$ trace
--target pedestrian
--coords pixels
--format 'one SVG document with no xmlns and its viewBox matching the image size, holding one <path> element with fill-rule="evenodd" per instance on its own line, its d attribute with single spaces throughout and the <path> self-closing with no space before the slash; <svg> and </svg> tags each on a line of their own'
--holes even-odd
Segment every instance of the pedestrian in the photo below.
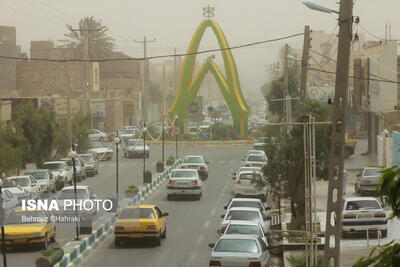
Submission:
<svg viewBox="0 0 400 267">
<path fill-rule="evenodd" d="M 346 193 L 347 183 L 348 174 L 349 175 L 348 171 L 344 169 L 343 176 L 343 195 L 347 194 Z"/>
</svg>

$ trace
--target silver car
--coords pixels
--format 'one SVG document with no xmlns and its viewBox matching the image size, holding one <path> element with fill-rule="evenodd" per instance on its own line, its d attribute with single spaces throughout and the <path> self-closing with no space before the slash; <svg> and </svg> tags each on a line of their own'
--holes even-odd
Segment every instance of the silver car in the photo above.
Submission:
<svg viewBox="0 0 400 267">
<path fill-rule="evenodd" d="M 243 167 L 259 167 L 261 168 L 267 164 L 267 157 L 266 155 L 258 154 L 260 155 L 250 154 L 244 159 Z"/>
<path fill-rule="evenodd" d="M 81 154 L 80 153 L 79 158 L 85 165 L 86 176 L 93 176 L 96 174 L 98 174 L 98 161 L 94 158 L 92 154 Z"/>
<path fill-rule="evenodd" d="M 184 169 L 197 169 L 198 172 L 200 177 L 204 179 L 207 178 L 208 178 L 208 166 L 209 162 L 204 160 L 203 156 L 193 155 L 187 155 L 189 156 L 185 156 L 181 165 L 181 168 Z"/>
<path fill-rule="evenodd" d="M 167 199 L 169 200 L 175 196 L 193 196 L 200 200 L 202 195 L 202 182 L 198 174 L 197 170 L 193 169 L 173 169 L 167 183 Z"/>
<path fill-rule="evenodd" d="M 34 170 L 26 171 L 25 170 L 24 175 L 32 175 L 36 180 L 40 186 L 40 188 L 41 192 L 46 193 L 51 193 L 49 192 L 55 193 L 56 191 L 56 186 L 55 184 L 56 180 L 50 170 L 44 169 L 40 169 L 38 170 Z"/>
<path fill-rule="evenodd" d="M 357 175 L 357 177 L 355 185 L 355 193 L 359 193 L 363 196 L 368 192 L 375 192 L 377 188 L 378 183 L 381 177 L 383 169 L 379 167 L 365 167 L 362 172 Z"/>
<path fill-rule="evenodd" d="M 251 221 L 260 223 L 263 229 L 264 233 L 266 233 L 270 231 L 270 225 L 269 221 L 271 218 L 270 216 L 266 216 L 263 211 L 262 213 L 259 208 L 239 207 L 234 207 L 229 210 L 225 215 L 221 215 L 221 218 L 223 218 L 223 220 L 221 224 L 221 231 L 224 232 L 229 223 L 233 221 Z"/>
<path fill-rule="evenodd" d="M 269 259 L 270 255 L 268 246 L 262 239 L 262 238 L 256 235 L 247 235 L 234 234 L 230 235 L 222 235 L 216 244 L 209 244 L 209 247 L 213 248 L 210 256 L 209 266 L 244 266 L 242 267 L 254 266 L 267 267 L 269 264 Z"/>
</svg>

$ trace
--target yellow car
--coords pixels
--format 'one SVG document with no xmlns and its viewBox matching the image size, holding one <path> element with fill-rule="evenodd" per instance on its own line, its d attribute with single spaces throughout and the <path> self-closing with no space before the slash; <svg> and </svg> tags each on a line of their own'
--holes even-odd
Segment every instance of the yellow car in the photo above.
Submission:
<svg viewBox="0 0 400 267">
<path fill-rule="evenodd" d="M 10 212 L 6 219 L 4 227 L 6 245 L 12 246 L 15 245 L 39 244 L 42 249 L 47 249 L 49 241 L 55 242 L 55 235 L 56 231 L 55 222 L 51 222 L 51 215 L 45 211 L 40 210 L 30 211 L 24 211 L 20 208 L 16 208 Z"/>
<path fill-rule="evenodd" d="M 114 230 L 114 239 L 116 248 L 121 245 L 121 241 L 132 239 L 151 239 L 155 241 L 157 245 L 161 245 L 161 238 L 166 238 L 166 217 L 169 213 L 162 212 L 156 205 L 141 205 L 139 206 L 128 206 L 123 209 L 116 221 L 116 224 Z"/>
</svg>

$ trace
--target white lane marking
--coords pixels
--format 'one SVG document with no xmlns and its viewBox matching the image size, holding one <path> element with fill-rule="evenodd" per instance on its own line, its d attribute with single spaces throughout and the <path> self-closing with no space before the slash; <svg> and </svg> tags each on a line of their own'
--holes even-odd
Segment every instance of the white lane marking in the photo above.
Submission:
<svg viewBox="0 0 400 267">
<path fill-rule="evenodd" d="M 210 221 L 206 221 L 204 225 L 204 228 L 206 228 L 210 225 Z"/>
<path fill-rule="evenodd" d="M 192 251 L 194 252 L 191 252 L 191 254 L 186 263 L 185 266 L 194 266 L 191 264 L 196 257 L 197 256 L 197 252 L 196 251 Z"/>
<path fill-rule="evenodd" d="M 216 208 L 213 208 L 211 212 L 211 216 L 214 216 L 216 211 Z"/>
<path fill-rule="evenodd" d="M 221 192 L 218 198 L 217 203 L 218 204 L 219 204 L 223 196 L 226 189 L 227 189 L 227 185 L 225 185 L 225 186 Z"/>
<path fill-rule="evenodd" d="M 201 234 L 198 238 L 195 243 L 196 246 L 201 245 L 199 244 L 203 241 L 204 237 L 204 234 Z"/>
</svg>

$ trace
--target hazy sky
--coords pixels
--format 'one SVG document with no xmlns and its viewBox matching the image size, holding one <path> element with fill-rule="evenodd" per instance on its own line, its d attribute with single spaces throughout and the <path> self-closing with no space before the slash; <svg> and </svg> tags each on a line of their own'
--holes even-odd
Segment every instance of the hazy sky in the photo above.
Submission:
<svg viewBox="0 0 400 267">
<path fill-rule="evenodd" d="M 337 15 L 317 12 L 309 9 L 302 4 L 302 0 L 139 0 L 0 0 L 0 25 L 17 26 L 17 42 L 25 52 L 29 51 L 30 40 L 52 40 L 56 41 L 63 38 L 66 23 L 76 26 L 80 18 L 87 16 L 93 16 L 97 19 L 101 19 L 110 29 L 110 34 L 116 41 L 118 49 L 132 56 L 142 56 L 143 50 L 142 45 L 133 43 L 133 39 L 141 40 L 145 34 L 149 39 L 157 38 L 157 42 L 149 44 L 148 51 L 149 55 L 153 56 L 173 53 L 173 47 L 177 47 L 178 52 L 185 52 L 195 29 L 203 18 L 201 14 L 203 7 L 209 4 L 216 7 L 215 19 L 219 23 L 231 46 L 275 38 L 304 31 L 304 25 L 309 24 L 313 30 L 324 30 L 331 33 L 337 22 Z M 239 71 L 242 87 L 245 91 L 258 89 L 267 79 L 268 65 L 274 62 L 277 58 L 278 49 L 285 42 L 276 42 L 233 51 Z M 386 20 L 392 20 L 392 38 L 400 38 L 400 17 L 398 13 L 400 9 L 400 0 L 357 0 L 353 14 L 360 16 L 362 25 L 375 34 L 384 37 Z M 211 31 L 207 31 L 200 49 L 217 48 L 217 43 Z M 338 9 L 337 0 L 319 0 L 319 2 L 334 9 Z M 302 46 L 302 37 L 297 37 L 288 41 L 291 46 L 298 47 Z M 216 55 L 217 64 L 221 62 L 221 55 Z M 373 38 L 366 35 L 367 39 Z"/>
</svg>

